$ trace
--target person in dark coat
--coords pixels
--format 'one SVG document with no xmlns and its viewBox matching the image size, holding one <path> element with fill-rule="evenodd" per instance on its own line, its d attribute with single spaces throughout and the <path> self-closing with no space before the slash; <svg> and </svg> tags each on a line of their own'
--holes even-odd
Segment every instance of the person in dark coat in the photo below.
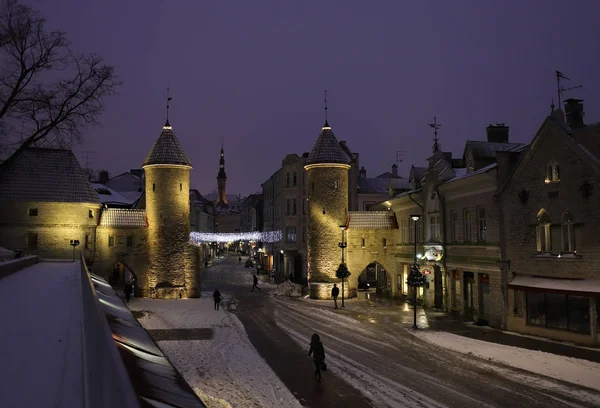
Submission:
<svg viewBox="0 0 600 408">
<path fill-rule="evenodd" d="M 130 301 L 131 296 L 132 292 L 132 284 L 128 282 L 128 284 L 127 282 L 124 289 L 125 299 L 126 297 L 126 302 L 129 303 Z"/>
<path fill-rule="evenodd" d="M 218 311 L 219 309 L 221 299 L 221 295 L 218 289 L 215 289 L 215 290 L 213 294 L 214 302 L 214 309 Z"/>
<path fill-rule="evenodd" d="M 240 255 L 238 258 L 238 263 L 241 263 L 242 259 Z"/>
<path fill-rule="evenodd" d="M 316 379 L 320 382 L 322 377 L 321 370 L 324 364 L 325 358 L 324 346 L 323 345 L 318 334 L 314 333 L 311 338 L 310 348 L 308 354 L 310 356 L 312 355 L 315 366 L 315 375 Z"/>
<path fill-rule="evenodd" d="M 337 299 L 339 295 L 339 289 L 335 283 L 332 289 L 331 294 L 331 295 L 334 301 L 335 309 L 337 309 L 338 308 Z"/>
<path fill-rule="evenodd" d="M 259 290 L 257 291 L 261 291 L 261 290 L 258 286 L 258 279 L 255 273 L 253 276 L 253 284 L 251 292 L 254 292 L 255 287 L 257 289 Z"/>
</svg>

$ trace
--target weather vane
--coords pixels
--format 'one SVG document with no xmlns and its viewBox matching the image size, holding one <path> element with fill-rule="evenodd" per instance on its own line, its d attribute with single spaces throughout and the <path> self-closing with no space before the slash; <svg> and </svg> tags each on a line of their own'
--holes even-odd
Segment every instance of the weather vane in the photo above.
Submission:
<svg viewBox="0 0 600 408">
<path fill-rule="evenodd" d="M 328 112 L 327 101 L 327 90 L 325 90 L 324 93 L 325 97 L 324 100 L 325 104 L 324 108 L 325 110 L 325 118 L 326 122 L 328 121 L 327 110 Z"/>
<path fill-rule="evenodd" d="M 438 138 L 438 130 L 441 126 L 441 124 L 437 123 L 437 119 L 435 115 L 434 118 L 434 122 L 430 124 L 428 124 L 428 126 L 434 129 L 434 140 L 433 151 L 434 153 L 438 151 L 440 147 L 439 145 Z"/>
<path fill-rule="evenodd" d="M 168 123 L 169 118 L 169 114 L 170 102 L 172 99 L 170 96 L 170 87 L 167 87 L 167 103 L 166 107 L 167 123 Z"/>
</svg>

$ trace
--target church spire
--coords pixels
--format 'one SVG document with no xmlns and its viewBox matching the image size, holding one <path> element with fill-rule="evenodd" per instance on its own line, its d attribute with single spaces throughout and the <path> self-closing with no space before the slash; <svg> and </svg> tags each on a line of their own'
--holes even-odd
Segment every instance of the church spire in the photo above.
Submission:
<svg viewBox="0 0 600 408">
<path fill-rule="evenodd" d="M 219 166 L 219 170 L 217 178 L 218 186 L 218 200 L 217 205 L 223 206 L 227 205 L 226 188 L 226 183 L 227 177 L 225 171 L 225 165 L 224 152 L 223 139 L 222 144 L 220 152 Z"/>
<path fill-rule="evenodd" d="M 170 87 L 167 87 L 167 96 L 166 115 L 166 122 L 164 126 L 166 127 L 170 127 L 169 118 L 170 101 L 173 99 L 170 96 Z"/>
<path fill-rule="evenodd" d="M 324 93 L 325 96 L 324 101 L 325 120 L 325 123 L 323 127 L 324 128 L 330 128 L 330 126 L 328 123 L 328 116 L 327 97 L 327 90 L 325 90 Z"/>
</svg>

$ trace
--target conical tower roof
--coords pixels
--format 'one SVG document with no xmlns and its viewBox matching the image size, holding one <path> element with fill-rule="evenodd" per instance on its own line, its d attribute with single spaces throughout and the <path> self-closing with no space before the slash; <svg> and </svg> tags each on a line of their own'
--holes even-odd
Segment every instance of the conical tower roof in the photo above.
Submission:
<svg viewBox="0 0 600 408">
<path fill-rule="evenodd" d="M 143 166 L 162 164 L 181 165 L 191 167 L 191 163 L 170 126 L 168 121 L 167 121 L 159 137 L 154 144 L 143 163 Z"/>
<path fill-rule="evenodd" d="M 319 136 L 318 137 L 304 165 L 317 164 L 345 164 L 349 165 L 350 159 L 346 153 L 344 152 L 331 129 L 327 121 L 326 121 Z"/>
</svg>

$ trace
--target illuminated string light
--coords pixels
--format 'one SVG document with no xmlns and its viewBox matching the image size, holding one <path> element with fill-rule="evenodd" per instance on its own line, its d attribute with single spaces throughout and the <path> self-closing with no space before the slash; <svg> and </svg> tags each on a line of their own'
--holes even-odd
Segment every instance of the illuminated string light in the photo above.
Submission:
<svg viewBox="0 0 600 408">
<path fill-rule="evenodd" d="M 202 243 L 213 242 L 219 242 L 250 241 L 258 241 L 268 243 L 281 241 L 282 237 L 282 231 L 268 231 L 266 232 L 254 232 L 232 233 L 216 233 L 194 232 L 190 232 L 190 243 L 194 245 L 201 245 Z"/>
</svg>

